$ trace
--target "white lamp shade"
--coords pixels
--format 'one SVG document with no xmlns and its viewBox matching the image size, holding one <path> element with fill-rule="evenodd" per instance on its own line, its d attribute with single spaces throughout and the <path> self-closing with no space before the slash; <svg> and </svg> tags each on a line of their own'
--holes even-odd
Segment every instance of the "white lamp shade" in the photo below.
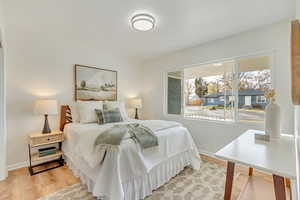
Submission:
<svg viewBox="0 0 300 200">
<path fill-rule="evenodd" d="M 57 101 L 55 100 L 38 100 L 35 102 L 35 106 L 34 111 L 36 114 L 43 115 L 54 115 L 58 114 L 57 103 Z"/>
<path fill-rule="evenodd" d="M 142 99 L 138 98 L 134 98 L 136 99 L 131 99 L 130 103 L 132 107 L 140 109 L 141 107 L 142 109 Z"/>
</svg>

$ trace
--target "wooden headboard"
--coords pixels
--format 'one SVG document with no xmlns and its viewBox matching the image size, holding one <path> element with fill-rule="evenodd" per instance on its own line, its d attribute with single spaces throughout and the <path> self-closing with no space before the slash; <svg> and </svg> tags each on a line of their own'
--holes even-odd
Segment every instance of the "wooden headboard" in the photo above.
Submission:
<svg viewBox="0 0 300 200">
<path fill-rule="evenodd" d="M 63 131 L 66 124 L 71 123 L 72 123 L 72 119 L 71 110 L 69 106 L 67 105 L 63 105 L 61 106 L 60 121 L 60 130 Z"/>
</svg>

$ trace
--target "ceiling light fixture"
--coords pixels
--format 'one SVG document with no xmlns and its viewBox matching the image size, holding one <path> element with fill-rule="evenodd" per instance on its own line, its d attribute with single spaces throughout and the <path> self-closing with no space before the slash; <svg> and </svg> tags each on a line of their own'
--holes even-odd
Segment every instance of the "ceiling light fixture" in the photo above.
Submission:
<svg viewBox="0 0 300 200">
<path fill-rule="evenodd" d="M 141 31 L 148 31 L 154 28 L 155 24 L 155 20 L 154 17 L 148 14 L 143 13 L 141 14 L 137 14 L 132 17 L 131 22 L 132 27 L 136 30 Z"/>
</svg>

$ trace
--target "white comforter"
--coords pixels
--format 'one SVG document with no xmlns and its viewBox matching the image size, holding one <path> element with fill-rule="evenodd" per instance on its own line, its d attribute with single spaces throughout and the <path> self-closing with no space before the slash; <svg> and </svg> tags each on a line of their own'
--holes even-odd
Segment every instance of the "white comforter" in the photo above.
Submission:
<svg viewBox="0 0 300 200">
<path fill-rule="evenodd" d="M 150 171 L 155 166 L 173 156 L 183 152 L 189 152 L 192 167 L 195 169 L 200 169 L 200 162 L 197 149 L 187 129 L 177 123 L 157 120 L 148 120 L 139 122 L 153 130 L 153 131 L 158 137 L 159 146 L 157 147 L 141 150 L 138 144 L 137 144 L 131 140 L 124 140 L 120 146 L 119 150 L 106 152 L 105 160 L 101 164 L 101 170 L 95 179 L 95 186 L 98 192 L 97 196 L 108 196 L 112 199 L 123 199 L 124 195 L 122 186 L 122 182 L 128 181 L 133 176 L 140 176 Z M 70 149 L 71 145 L 73 153 L 85 160 L 92 169 L 98 167 L 103 158 L 104 152 L 100 150 L 95 151 L 93 144 L 96 138 L 100 133 L 118 123 L 101 125 L 93 124 L 85 124 L 73 123 L 65 126 L 66 140 Z M 137 121 L 128 121 L 127 122 L 123 122 L 120 124 L 136 122 Z"/>
</svg>

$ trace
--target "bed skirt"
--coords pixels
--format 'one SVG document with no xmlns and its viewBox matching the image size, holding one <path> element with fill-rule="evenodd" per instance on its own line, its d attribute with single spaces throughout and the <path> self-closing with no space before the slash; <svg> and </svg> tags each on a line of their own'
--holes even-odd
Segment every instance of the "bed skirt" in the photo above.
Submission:
<svg viewBox="0 0 300 200">
<path fill-rule="evenodd" d="M 170 158 L 166 161 L 159 164 L 154 167 L 147 173 L 143 175 L 138 177 L 134 177 L 126 182 L 122 182 L 122 184 L 124 195 L 124 200 L 140 200 L 152 194 L 152 191 L 158 188 L 167 182 L 173 177 L 177 175 L 180 172 L 187 166 L 191 165 L 191 152 L 184 152 Z M 81 182 L 87 186 L 89 192 L 91 192 L 94 196 L 99 193 L 95 187 L 95 183 L 78 168 L 76 166 L 66 155 L 66 161 L 68 166 L 72 170 L 76 177 L 80 178 Z M 108 197 L 103 197 L 103 196 L 99 199 L 111 200 L 115 200 Z"/>
</svg>

